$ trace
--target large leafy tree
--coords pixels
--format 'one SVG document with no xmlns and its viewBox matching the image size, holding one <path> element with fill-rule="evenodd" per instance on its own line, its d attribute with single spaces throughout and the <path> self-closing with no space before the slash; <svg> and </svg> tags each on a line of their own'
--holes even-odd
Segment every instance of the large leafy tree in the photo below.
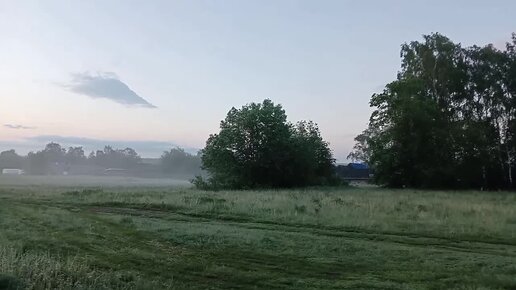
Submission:
<svg viewBox="0 0 516 290">
<path fill-rule="evenodd" d="M 320 184 L 327 181 L 332 177 L 334 160 L 328 145 L 322 138 L 319 130 L 316 124 L 312 122 L 300 122 L 295 125 L 288 122 L 286 114 L 281 105 L 275 105 L 271 100 L 265 100 L 261 103 L 252 103 L 244 106 L 240 109 L 232 108 L 220 125 L 220 132 L 209 136 L 205 147 L 201 152 L 203 168 L 211 175 L 207 181 L 197 179 L 196 184 L 224 188 L 290 187 Z"/>
<path fill-rule="evenodd" d="M 491 45 L 483 47 L 476 46 L 465 48 L 440 34 L 425 35 L 422 42 L 415 41 L 402 46 L 402 66 L 396 80 L 386 86 L 383 92 L 372 96 L 370 104 L 374 109 L 365 138 L 366 142 L 359 138 L 355 150 L 350 156 L 360 156 L 364 152 L 369 152 L 368 161 L 375 169 L 377 181 L 382 184 L 393 186 L 432 187 L 467 187 L 500 188 L 513 186 L 515 144 L 514 140 L 515 124 L 516 70 L 515 35 L 502 52 Z"/>
</svg>

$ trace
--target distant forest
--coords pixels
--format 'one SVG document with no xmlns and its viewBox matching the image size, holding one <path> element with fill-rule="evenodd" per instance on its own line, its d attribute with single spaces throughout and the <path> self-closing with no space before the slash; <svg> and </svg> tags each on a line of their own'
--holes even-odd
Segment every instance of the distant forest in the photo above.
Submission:
<svg viewBox="0 0 516 290">
<path fill-rule="evenodd" d="M 166 177 L 191 178 L 201 174 L 201 161 L 198 155 L 191 154 L 180 148 L 173 148 L 163 153 L 159 159 L 149 159 L 141 158 L 133 148 L 117 149 L 106 145 L 103 150 L 93 151 L 87 155 L 82 147 L 73 147 L 65 148 L 59 144 L 53 142 L 46 145 L 44 149 L 36 152 L 30 152 L 25 156 L 18 155 L 14 149 L 0 152 L 0 170 L 7 169 L 23 169 L 26 173 L 34 175 L 61 175 L 65 174 L 76 175 L 124 175 L 148 177 Z"/>
</svg>

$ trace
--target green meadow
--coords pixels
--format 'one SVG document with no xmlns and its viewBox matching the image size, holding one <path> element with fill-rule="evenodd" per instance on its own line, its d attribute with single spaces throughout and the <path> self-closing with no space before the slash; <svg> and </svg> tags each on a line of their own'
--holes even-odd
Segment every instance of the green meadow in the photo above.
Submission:
<svg viewBox="0 0 516 290">
<path fill-rule="evenodd" d="M 24 186 L 4 183 L 0 188 L 0 289 L 516 289 L 516 194 L 506 192 L 389 190 L 371 187 L 346 187 L 259 191 L 200 191 L 184 186 L 134 186 L 74 187 L 65 185 Z"/>
</svg>

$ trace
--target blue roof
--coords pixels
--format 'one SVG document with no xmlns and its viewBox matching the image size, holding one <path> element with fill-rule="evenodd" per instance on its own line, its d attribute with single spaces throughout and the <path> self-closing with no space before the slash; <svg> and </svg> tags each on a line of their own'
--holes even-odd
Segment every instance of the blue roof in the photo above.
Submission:
<svg viewBox="0 0 516 290">
<path fill-rule="evenodd" d="M 349 163 L 348 166 L 353 169 L 361 169 L 366 170 L 364 169 L 369 169 L 369 166 L 367 164 L 363 163 Z"/>
</svg>

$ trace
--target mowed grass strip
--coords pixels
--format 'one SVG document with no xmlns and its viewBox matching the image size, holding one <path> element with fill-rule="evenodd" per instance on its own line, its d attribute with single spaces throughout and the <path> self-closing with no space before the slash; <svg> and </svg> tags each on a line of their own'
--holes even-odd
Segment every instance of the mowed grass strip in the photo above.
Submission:
<svg viewBox="0 0 516 290">
<path fill-rule="evenodd" d="M 52 189 L 39 196 L 33 189 L 0 189 L 0 241 L 5 248 L 3 258 L 12 262 L 1 264 L 0 271 L 4 280 L 26 288 L 37 289 L 35 276 L 26 273 L 13 256 L 30 261 L 31 256 L 63 265 L 53 272 L 35 269 L 47 281 L 57 281 L 53 273 L 58 271 L 62 281 L 76 282 L 69 288 L 89 287 L 131 289 L 251 289 L 441 289 L 446 288 L 469 289 L 512 289 L 516 288 L 515 195 L 507 193 L 394 191 L 377 189 L 313 189 L 309 190 L 202 192 L 189 189 L 78 189 Z M 73 270 L 79 264 L 82 270 Z"/>
<path fill-rule="evenodd" d="M 355 229 L 363 231 L 412 234 L 417 236 L 426 235 L 450 238 L 488 240 L 516 244 L 516 194 L 504 192 L 456 192 L 368 189 L 324 188 L 309 190 L 258 191 L 235 191 L 207 192 L 192 190 L 152 190 L 129 193 L 117 191 L 89 190 L 66 192 L 53 198 L 51 202 L 61 201 L 66 204 L 84 204 L 96 206 L 162 210 L 186 214 L 231 220 L 249 220 L 279 224 L 310 225 L 317 227 Z"/>
</svg>

